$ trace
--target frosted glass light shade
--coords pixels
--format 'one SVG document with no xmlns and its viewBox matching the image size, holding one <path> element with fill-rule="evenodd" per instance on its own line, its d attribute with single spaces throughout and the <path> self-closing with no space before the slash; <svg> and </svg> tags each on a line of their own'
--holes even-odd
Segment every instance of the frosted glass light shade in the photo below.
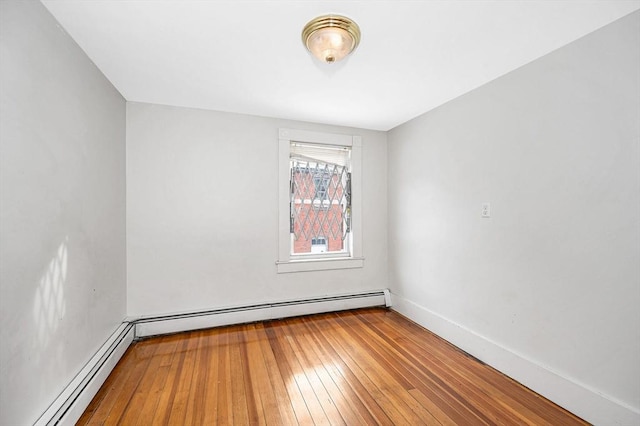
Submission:
<svg viewBox="0 0 640 426">
<path fill-rule="evenodd" d="M 315 57 L 324 62 L 331 63 L 341 60 L 348 55 L 358 46 L 360 39 L 360 30 L 357 24 L 348 18 L 337 15 L 325 15 L 314 19 L 305 26 L 302 33 L 302 41 L 307 48 Z"/>
</svg>

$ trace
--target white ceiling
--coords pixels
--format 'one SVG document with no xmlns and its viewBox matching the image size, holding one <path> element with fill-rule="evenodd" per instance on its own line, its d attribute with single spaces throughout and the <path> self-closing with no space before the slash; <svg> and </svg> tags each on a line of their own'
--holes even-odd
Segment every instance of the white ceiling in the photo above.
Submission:
<svg viewBox="0 0 640 426">
<path fill-rule="evenodd" d="M 283 118 L 380 130 L 387 130 L 469 91 L 640 8 L 640 0 L 559 1 L 545 0 L 509 1 L 242 1 L 203 1 L 43 0 L 44 4 L 127 100 Z M 303 46 L 300 36 L 303 27 L 311 18 L 324 13 L 339 13 L 353 18 L 361 27 L 362 43 L 350 58 L 335 64 L 322 64 L 313 59 Z"/>
</svg>

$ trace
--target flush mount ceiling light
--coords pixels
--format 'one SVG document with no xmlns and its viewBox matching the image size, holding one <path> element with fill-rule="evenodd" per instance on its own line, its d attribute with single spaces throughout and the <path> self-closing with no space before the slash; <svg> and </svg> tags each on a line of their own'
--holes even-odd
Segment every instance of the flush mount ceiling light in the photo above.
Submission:
<svg viewBox="0 0 640 426">
<path fill-rule="evenodd" d="M 358 45 L 360 41 L 360 30 L 357 24 L 349 18 L 338 15 L 324 15 L 316 18 L 307 23 L 302 32 L 302 40 L 307 49 L 317 58 L 322 62 L 331 63 L 339 61 L 351 53 Z"/>
</svg>

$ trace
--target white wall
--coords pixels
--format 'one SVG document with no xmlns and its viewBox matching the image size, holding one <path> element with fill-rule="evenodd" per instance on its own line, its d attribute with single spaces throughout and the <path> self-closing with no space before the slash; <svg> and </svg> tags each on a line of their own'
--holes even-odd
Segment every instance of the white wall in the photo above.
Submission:
<svg viewBox="0 0 640 426">
<path fill-rule="evenodd" d="M 344 128 L 219 112 L 137 103 L 127 103 L 127 246 L 128 268 L 128 312 L 131 316 L 169 313 L 387 288 L 386 133 Z M 275 263 L 278 257 L 278 127 L 361 135 L 363 143 L 363 236 L 364 268 L 349 270 L 277 274 Z"/>
<path fill-rule="evenodd" d="M 1 1 L 0 6 L 0 359 L 0 425 L 32 425 L 124 318 L 126 305 L 125 208 L 125 101 L 38 1 Z"/>
<path fill-rule="evenodd" d="M 388 133 L 131 102 L 126 108 L 127 165 L 125 170 L 125 101 L 38 2 L 1 2 L 0 7 L 0 378 L 0 424 L 32 424 L 123 319 L 126 303 L 129 315 L 148 315 L 383 288 L 390 282 L 399 310 L 436 329 L 445 337 L 594 422 L 613 424 L 640 418 L 640 250 L 639 13 L 634 14 L 410 122 Z M 363 248 L 366 266 L 360 269 L 276 275 L 277 241 L 277 144 L 279 127 L 362 135 L 363 143 Z M 492 218 L 480 219 L 480 205 L 492 202 Z M 570 385 L 552 389 L 563 380 L 578 387 L 562 394 Z M 387 268 L 387 223 L 389 232 L 389 272 Z M 125 257 L 125 175 L 127 208 Z M 531 372 L 543 374 L 541 382 Z"/>
<path fill-rule="evenodd" d="M 438 331 L 473 354 L 492 363 L 591 421 L 606 424 L 636 424 L 640 419 L 640 85 L 640 13 L 637 12 L 389 132 L 389 201 L 390 287 L 400 310 Z M 492 217 L 481 219 L 481 203 L 491 201 Z"/>
</svg>

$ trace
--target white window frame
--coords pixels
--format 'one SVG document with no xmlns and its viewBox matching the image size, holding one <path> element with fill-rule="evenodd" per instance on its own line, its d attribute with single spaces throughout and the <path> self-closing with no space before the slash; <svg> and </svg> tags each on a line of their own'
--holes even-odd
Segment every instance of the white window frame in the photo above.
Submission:
<svg viewBox="0 0 640 426">
<path fill-rule="evenodd" d="M 279 131 L 279 158 L 278 167 L 279 179 L 278 216 L 279 230 L 278 259 L 276 263 L 278 273 L 284 273 L 358 268 L 364 267 L 364 258 L 362 254 L 362 188 L 361 173 L 362 143 L 361 136 L 337 134 L 282 128 Z M 338 257 L 316 256 L 292 256 L 291 251 L 290 214 L 289 206 L 290 202 L 290 150 L 291 142 L 298 142 L 322 145 L 343 146 L 351 148 L 351 217 L 352 222 L 349 255 Z"/>
</svg>

